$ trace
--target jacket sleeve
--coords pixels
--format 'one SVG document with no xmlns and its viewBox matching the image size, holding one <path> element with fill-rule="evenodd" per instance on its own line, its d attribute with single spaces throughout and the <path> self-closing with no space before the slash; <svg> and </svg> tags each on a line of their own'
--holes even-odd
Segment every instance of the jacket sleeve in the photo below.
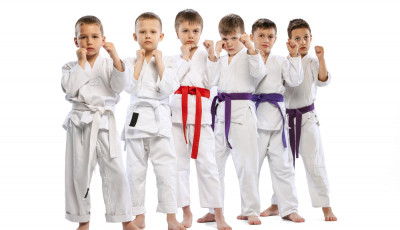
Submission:
<svg viewBox="0 0 400 230">
<path fill-rule="evenodd" d="M 63 90 L 68 96 L 72 97 L 76 97 L 80 88 L 86 84 L 90 80 L 90 76 L 88 72 L 89 70 L 90 72 L 90 67 L 88 63 L 86 63 L 85 68 L 84 70 L 77 62 L 71 62 L 66 64 L 62 67 L 62 72 L 61 85 Z"/>
<path fill-rule="evenodd" d="M 291 87 L 295 87 L 301 84 L 304 78 L 304 74 L 302 66 L 301 57 L 301 56 L 296 57 L 292 57 L 289 55 L 283 62 L 281 66 L 282 70 L 283 78 L 284 79 L 286 84 Z"/>
</svg>

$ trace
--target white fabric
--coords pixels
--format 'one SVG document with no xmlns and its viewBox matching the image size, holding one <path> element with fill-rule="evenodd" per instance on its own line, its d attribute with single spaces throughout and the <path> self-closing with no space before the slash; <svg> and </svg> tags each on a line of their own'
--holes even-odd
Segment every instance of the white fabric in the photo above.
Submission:
<svg viewBox="0 0 400 230">
<path fill-rule="evenodd" d="M 219 180 L 219 176 L 215 158 L 215 137 L 210 125 L 211 123 L 210 100 L 209 98 L 202 97 L 202 114 L 199 145 L 197 159 L 195 160 L 197 172 L 198 183 L 200 202 L 201 207 L 208 208 L 222 208 L 221 188 Z M 196 96 L 188 94 L 188 116 L 186 128 L 186 137 L 189 143 L 186 144 L 183 131 L 182 120 L 182 94 L 174 94 L 170 103 L 172 112 L 173 129 L 172 129 L 178 161 L 178 207 L 184 207 L 190 205 L 190 162 L 194 136 L 196 108 Z M 182 54 L 175 57 L 175 60 L 178 67 L 178 77 L 182 86 L 191 86 L 209 89 L 211 85 L 207 65 L 208 54 L 203 47 L 199 47 L 188 61 L 182 60 Z"/>
<path fill-rule="evenodd" d="M 258 147 L 260 154 L 260 172 L 264 160 L 267 156 L 268 161 L 274 194 L 274 204 L 278 204 L 279 212 L 280 216 L 284 217 L 294 212 L 297 212 L 298 204 L 295 182 L 295 174 L 293 166 L 293 160 L 288 148 L 284 148 L 282 141 L 282 130 L 265 130 L 259 129 Z M 287 144 L 288 142 L 288 138 L 286 138 Z"/>
<path fill-rule="evenodd" d="M 198 47 L 192 58 L 187 61 L 183 60 L 181 55 L 174 56 L 174 60 L 178 66 L 178 76 L 181 86 L 193 86 L 207 89 L 211 89 L 211 73 L 208 72 L 207 64 L 208 54 L 203 47 Z M 170 103 L 172 114 L 172 123 L 182 123 L 182 100 L 181 102 L 182 94 L 174 94 Z M 211 118 L 210 105 L 211 107 L 210 98 L 201 97 L 202 105 L 202 115 L 201 124 L 206 124 L 210 125 L 212 121 Z M 195 124 L 196 99 L 196 95 L 188 95 L 188 113 L 187 124 Z"/>
<path fill-rule="evenodd" d="M 242 201 L 242 206 L 241 215 L 247 216 L 254 215 L 258 216 L 260 211 L 260 205 L 258 187 L 258 178 L 259 156 L 257 146 L 257 136 L 255 106 L 253 102 L 249 100 L 232 100 L 231 107 L 231 120 L 229 136 L 229 141 L 234 149 L 229 148 L 226 143 L 224 122 L 225 120 L 225 101 L 218 104 L 217 115 L 215 131 L 216 149 L 215 153 L 222 187 L 222 196 L 224 196 L 224 186 L 225 166 L 227 157 L 231 154 L 233 159 L 239 181 Z M 233 93 L 254 93 L 257 82 L 268 73 L 260 55 L 248 55 L 247 50 L 244 48 L 234 56 L 228 65 L 228 55 L 223 56 L 216 62 L 208 61 L 209 72 L 212 73 L 212 85 L 218 86 L 218 92 Z"/>
<path fill-rule="evenodd" d="M 303 70 L 300 56 L 295 58 L 290 57 L 286 57 L 270 54 L 265 64 L 268 71 L 267 75 L 259 83 L 255 91 L 256 94 L 267 94 L 274 93 L 283 95 L 285 91 L 285 85 L 292 87 L 298 86 L 303 80 Z M 277 107 L 267 102 L 259 103 L 257 110 L 257 125 L 258 129 L 269 130 L 280 130 L 282 126 L 282 115 Z M 285 106 L 284 102 L 278 102 L 284 116 L 285 116 Z"/>
<path fill-rule="evenodd" d="M 306 172 L 310 195 L 313 207 L 330 207 L 329 192 L 329 186 L 325 163 L 319 127 L 319 121 L 315 110 L 302 115 L 301 137 L 299 147 L 299 153 L 302 157 Z M 318 80 L 318 72 L 319 64 L 317 58 L 312 57 L 308 54 L 302 58 L 304 74 L 304 79 L 303 83 L 296 87 L 286 87 L 285 97 L 285 102 L 288 108 L 299 108 L 310 105 L 314 102 L 316 98 L 317 86 L 325 86 L 329 84 L 332 76 L 328 73 L 328 79 L 325 83 Z"/>
<path fill-rule="evenodd" d="M 130 185 L 133 210 L 133 215 L 137 215 L 145 213 L 144 203 L 146 176 L 148 157 L 151 160 L 157 180 L 158 195 L 159 203 L 157 211 L 168 214 L 177 212 L 177 205 L 176 200 L 177 186 L 176 182 L 177 172 L 177 162 L 172 135 L 171 111 L 168 105 L 168 96 L 179 88 L 179 82 L 177 76 L 177 68 L 171 58 L 163 58 L 165 69 L 161 81 L 159 77 L 155 62 L 153 57 L 148 63 L 144 61 L 138 80 L 133 79 L 133 74 L 136 58 L 127 58 L 125 61 L 129 74 L 127 74 L 127 86 L 124 90 L 131 94 L 131 104 L 128 110 L 123 138 L 126 142 L 127 150 L 127 172 Z M 138 113 L 138 118 L 135 126 L 130 126 L 133 113 Z"/>
<path fill-rule="evenodd" d="M 321 87 L 325 86 L 329 84 L 331 80 L 331 76 L 328 71 L 328 77 L 327 81 L 323 82 L 318 80 L 319 65 L 318 59 L 308 54 L 301 59 L 304 73 L 304 80 L 299 86 L 295 87 L 291 87 L 288 85 L 286 85 L 286 90 L 284 95 L 286 107 L 292 109 L 301 108 L 313 104 L 316 99 L 317 87 Z"/>
<path fill-rule="evenodd" d="M 91 130 L 91 126 L 84 123 L 78 122 L 83 113 L 79 111 L 74 111 L 72 116 L 79 119 L 71 119 L 67 127 L 66 164 L 65 179 L 66 211 L 66 219 L 75 222 L 88 222 L 90 219 L 90 191 L 86 199 L 83 199 L 87 191 L 87 177 L 91 179 L 93 171 L 97 163 L 99 164 L 102 181 L 103 194 L 106 211 L 106 222 L 124 222 L 132 220 L 132 207 L 130 201 L 129 187 L 127 179 L 125 175 L 122 156 L 120 148 L 118 148 L 117 157 L 113 159 L 110 155 L 109 136 L 108 130 L 100 129 L 95 144 L 94 158 L 89 158 L 90 138 Z M 90 167 L 88 171 L 88 164 Z"/>
<path fill-rule="evenodd" d="M 174 144 L 171 138 L 154 136 L 154 137 L 134 139 L 126 139 L 127 153 L 127 172 L 131 195 L 132 203 L 132 209 L 133 215 L 138 215 L 146 213 L 145 204 L 145 197 L 146 175 L 149 157 L 152 163 L 156 177 L 158 194 L 158 201 L 157 212 L 168 214 L 177 213 L 177 205 L 176 201 L 177 187 L 177 161 L 174 149 Z"/>
<path fill-rule="evenodd" d="M 88 222 L 90 217 L 90 192 L 86 200 L 84 198 L 88 190 L 93 170 L 98 161 L 103 180 L 103 194 L 105 198 L 106 210 L 106 221 L 111 222 L 131 221 L 131 206 L 125 203 L 130 200 L 127 182 L 124 173 L 120 149 L 117 137 L 113 112 L 114 106 L 119 100 L 119 94 L 125 86 L 125 72 L 120 72 L 113 67 L 112 59 L 105 59 L 98 56 L 92 68 L 87 61 L 83 69 L 76 61 L 67 63 L 63 66 L 61 84 L 67 100 L 74 104 L 73 109 L 68 115 L 64 122 L 63 126 L 67 131 L 66 166 L 66 219 L 76 222 Z M 114 189 L 120 191 L 115 195 Z"/>
<path fill-rule="evenodd" d="M 209 125 L 202 125 L 197 159 L 195 161 L 196 165 L 200 202 L 201 207 L 206 208 L 222 208 L 221 186 L 220 185 L 218 170 L 215 157 L 215 143 L 213 131 Z M 195 125 L 186 125 L 186 136 L 189 144 L 187 145 L 184 138 L 182 124 L 175 123 L 173 126 L 173 133 L 178 162 L 178 195 L 177 197 L 178 207 L 184 207 L 190 205 L 190 166 L 191 152 L 193 144 L 194 129 Z"/>
<path fill-rule="evenodd" d="M 260 212 L 259 183 L 258 179 L 259 171 L 259 155 L 257 145 L 257 134 L 256 123 L 249 108 L 247 111 L 245 123 L 241 124 L 231 123 L 229 137 L 229 141 L 233 147 L 231 150 L 228 146 L 225 137 L 225 122 L 220 122 L 216 123 L 215 131 L 216 149 L 215 153 L 220 179 L 222 190 L 222 196 L 224 199 L 225 185 L 224 187 L 225 169 L 226 161 L 229 155 L 231 155 L 236 171 L 239 182 L 241 197 L 241 215 L 246 216 L 254 215 L 258 216 Z"/>
</svg>

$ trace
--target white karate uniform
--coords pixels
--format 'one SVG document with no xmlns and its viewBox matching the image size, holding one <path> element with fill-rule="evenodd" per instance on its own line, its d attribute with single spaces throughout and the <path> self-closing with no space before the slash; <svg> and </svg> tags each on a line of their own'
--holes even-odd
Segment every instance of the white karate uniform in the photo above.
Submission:
<svg viewBox="0 0 400 230">
<path fill-rule="evenodd" d="M 201 207 L 208 208 L 222 208 L 221 188 L 219 178 L 218 169 L 215 158 L 215 138 L 211 126 L 210 99 L 205 97 L 201 97 L 202 111 L 199 145 L 197 159 L 195 160 L 197 172 L 198 183 L 200 202 Z M 192 151 L 194 136 L 196 108 L 196 95 L 188 95 L 188 108 L 186 128 L 186 135 L 187 145 L 184 137 L 182 115 L 182 94 L 174 94 L 170 103 L 172 114 L 172 118 L 173 126 L 172 130 L 178 161 L 178 207 L 184 207 L 190 205 L 190 160 Z M 207 63 L 208 55 L 203 47 L 199 47 L 188 61 L 182 59 L 182 54 L 175 57 L 178 67 L 178 77 L 181 85 L 210 89 L 211 84 L 207 70 Z"/>
<path fill-rule="evenodd" d="M 119 100 L 119 94 L 125 86 L 125 72 L 120 72 L 114 68 L 112 60 L 98 56 L 92 68 L 87 61 L 83 69 L 76 61 L 65 64 L 62 69 L 62 77 L 61 84 L 67 100 L 73 104 L 73 108 L 66 118 L 63 126 L 67 131 L 65 187 L 66 203 L 66 219 L 75 222 L 88 222 L 90 218 L 90 199 L 89 186 L 93 171 L 98 162 L 100 169 L 104 200 L 106 208 L 106 222 L 124 222 L 132 220 L 129 187 L 127 179 L 125 175 L 122 156 L 117 133 L 114 115 L 114 106 Z"/>
<path fill-rule="evenodd" d="M 315 110 L 302 115 L 301 135 L 299 147 L 299 153 L 302 157 L 306 171 L 308 185 L 313 207 L 330 207 L 329 196 L 329 187 L 325 164 L 324 156 L 319 127 L 319 121 Z M 328 80 L 325 82 L 318 81 L 319 63 L 317 58 L 308 54 L 302 58 L 302 63 L 304 74 L 304 80 L 299 86 L 295 87 L 286 86 L 285 96 L 285 102 L 288 109 L 292 109 L 301 108 L 313 104 L 316 98 L 317 86 L 320 87 L 328 85 L 331 79 L 331 75 L 328 72 Z"/>
<path fill-rule="evenodd" d="M 278 107 L 268 102 L 262 102 L 258 104 L 257 113 L 257 126 L 259 135 L 258 142 L 258 147 L 260 155 L 260 171 L 264 160 L 267 156 L 269 165 L 274 193 L 274 200 L 278 206 L 280 215 L 283 217 L 297 211 L 298 203 L 295 184 L 295 176 L 292 161 L 292 157 L 289 153 L 289 142 L 287 128 L 288 123 L 286 118 L 285 106 L 284 102 L 278 102 L 280 108 L 285 119 L 285 126 L 284 128 L 281 114 Z M 261 80 L 255 91 L 256 94 L 270 94 L 274 93 L 283 95 L 286 85 L 293 87 L 297 86 L 303 81 L 303 71 L 300 56 L 295 58 L 279 56 L 270 54 L 265 64 L 268 70 L 268 74 Z M 285 132 L 287 148 L 283 147 L 282 132 Z"/>
<path fill-rule="evenodd" d="M 161 81 L 159 77 L 154 58 L 148 62 L 144 61 L 138 80 L 133 79 L 134 66 L 136 62 L 136 58 L 127 58 L 125 61 L 128 73 L 127 78 L 128 83 L 125 91 L 131 94 L 131 102 L 127 114 L 123 137 L 126 142 L 127 150 L 127 171 L 130 187 L 133 211 L 133 215 L 145 214 L 145 189 L 148 158 L 152 161 L 157 181 L 158 195 L 159 204 L 158 202 L 157 212 L 169 214 L 177 212 L 177 205 L 176 201 L 177 185 L 176 179 L 177 175 L 177 161 L 171 131 L 172 127 L 171 118 L 171 112 L 168 103 L 168 96 L 180 87 L 176 72 L 176 68 L 171 58 L 163 58 L 165 69 Z M 137 118 L 135 122 L 134 115 Z"/>
<path fill-rule="evenodd" d="M 219 103 L 216 113 L 217 117 L 214 131 L 215 135 L 216 147 L 215 152 L 222 188 L 222 197 L 224 197 L 224 186 L 225 166 L 227 158 L 231 153 L 239 181 L 241 196 L 241 215 L 246 216 L 254 215 L 258 216 L 260 211 L 258 180 L 259 157 L 257 145 L 257 136 L 255 105 L 251 100 L 231 100 L 231 121 L 228 139 L 233 149 L 230 149 L 226 141 L 225 134 L 225 101 Z M 257 82 L 267 73 L 262 58 L 259 54 L 255 55 L 248 55 L 245 47 L 234 56 L 228 65 L 228 55 L 222 57 L 216 62 L 208 61 L 209 68 L 214 77 L 212 85 L 218 85 L 218 92 L 233 93 L 254 93 Z"/>
</svg>

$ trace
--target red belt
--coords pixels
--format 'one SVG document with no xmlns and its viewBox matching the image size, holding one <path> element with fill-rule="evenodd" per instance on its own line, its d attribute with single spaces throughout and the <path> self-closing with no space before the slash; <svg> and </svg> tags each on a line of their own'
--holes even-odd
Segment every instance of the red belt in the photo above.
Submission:
<svg viewBox="0 0 400 230">
<path fill-rule="evenodd" d="M 195 159 L 197 158 L 200 136 L 201 124 L 202 112 L 202 108 L 201 97 L 204 97 L 209 98 L 210 96 L 210 91 L 207 89 L 196 87 L 186 86 L 182 86 L 174 93 L 177 94 L 182 94 L 182 114 L 183 130 L 186 143 L 187 143 L 186 134 L 186 127 L 188 111 L 188 94 L 192 95 L 196 95 L 196 103 L 195 124 L 194 137 L 192 149 L 191 158 Z"/>
</svg>

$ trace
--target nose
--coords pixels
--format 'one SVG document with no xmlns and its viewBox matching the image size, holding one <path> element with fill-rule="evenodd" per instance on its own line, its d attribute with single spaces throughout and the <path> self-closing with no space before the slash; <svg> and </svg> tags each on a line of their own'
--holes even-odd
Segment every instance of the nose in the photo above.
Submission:
<svg viewBox="0 0 400 230">
<path fill-rule="evenodd" d="M 188 36 L 190 37 L 188 38 L 193 38 L 194 33 L 193 32 L 189 32 Z"/>
<path fill-rule="evenodd" d="M 93 39 L 89 36 L 87 40 L 87 42 L 88 44 L 92 44 L 93 40 Z"/>
<path fill-rule="evenodd" d="M 306 40 L 304 39 L 302 39 L 301 42 L 302 44 L 306 44 Z"/>
</svg>

